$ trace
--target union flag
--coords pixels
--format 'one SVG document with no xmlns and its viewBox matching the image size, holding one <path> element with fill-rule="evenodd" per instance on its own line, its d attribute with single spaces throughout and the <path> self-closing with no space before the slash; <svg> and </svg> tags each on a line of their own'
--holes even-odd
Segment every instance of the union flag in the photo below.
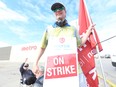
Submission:
<svg viewBox="0 0 116 87">
<path fill-rule="evenodd" d="M 94 54 L 97 52 L 96 47 L 97 45 L 100 52 L 101 50 L 102 52 L 102 47 L 96 31 L 95 28 L 92 33 L 90 35 L 88 39 L 84 45 L 80 48 L 78 50 L 78 56 L 80 65 L 85 76 L 86 76 L 87 82 L 89 86 L 90 87 L 98 87 L 99 83 L 97 73 L 95 66 Z M 86 0 L 80 0 L 79 9 L 79 21 L 78 19 L 79 27 L 79 34 L 82 35 L 85 33 L 86 33 L 87 30 L 89 26 L 93 24 L 88 12 L 87 7 L 85 1 Z"/>
</svg>

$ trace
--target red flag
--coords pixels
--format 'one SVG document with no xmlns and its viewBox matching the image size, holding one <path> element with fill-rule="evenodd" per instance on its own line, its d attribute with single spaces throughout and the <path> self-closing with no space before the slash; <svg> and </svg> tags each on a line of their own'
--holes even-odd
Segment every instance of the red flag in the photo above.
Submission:
<svg viewBox="0 0 116 87">
<path fill-rule="evenodd" d="M 89 40 L 87 40 L 85 44 L 80 48 L 78 50 L 79 55 L 78 53 L 79 61 L 79 62 L 83 71 L 83 72 L 85 75 L 86 76 L 89 87 L 98 87 L 98 78 L 95 67 L 94 55 L 96 50 L 96 46 L 97 44 L 100 52 L 102 49 L 102 45 L 101 47 L 100 41 L 96 32 L 94 28 L 94 34 L 92 34 L 89 36 Z M 85 1 L 84 0 L 80 0 L 79 15 L 79 34 L 83 36 L 84 33 L 86 33 L 86 31 L 88 28 L 92 23 L 92 21 L 88 13 L 87 8 L 85 4 Z"/>
</svg>

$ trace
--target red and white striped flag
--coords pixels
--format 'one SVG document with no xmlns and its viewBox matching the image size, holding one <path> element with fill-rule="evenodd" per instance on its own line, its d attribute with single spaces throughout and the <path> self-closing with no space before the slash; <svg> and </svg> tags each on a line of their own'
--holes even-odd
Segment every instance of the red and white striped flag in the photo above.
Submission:
<svg viewBox="0 0 116 87">
<path fill-rule="evenodd" d="M 88 85 L 90 86 L 88 87 L 98 87 L 99 84 L 98 79 L 97 73 L 96 71 L 95 64 L 94 55 L 96 51 L 96 45 L 98 45 L 99 52 L 100 51 L 102 51 L 102 47 L 100 43 L 100 41 L 97 34 L 95 29 L 94 29 L 92 34 L 90 34 L 89 38 L 86 42 L 82 47 L 78 49 L 78 54 L 79 52 L 78 56 L 79 58 L 79 62 L 81 66 L 83 72 L 86 77 Z M 79 33 L 81 36 L 85 35 L 83 34 L 87 32 L 86 31 L 88 28 L 92 23 L 92 21 L 89 15 L 86 5 L 85 0 L 80 0 L 79 13 L 79 23 L 78 21 L 79 25 Z"/>
</svg>

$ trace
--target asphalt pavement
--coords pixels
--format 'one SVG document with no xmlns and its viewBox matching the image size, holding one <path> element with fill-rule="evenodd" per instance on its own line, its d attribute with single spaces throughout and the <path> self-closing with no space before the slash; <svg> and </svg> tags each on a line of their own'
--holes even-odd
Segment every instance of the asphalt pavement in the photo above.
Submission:
<svg viewBox="0 0 116 87">
<path fill-rule="evenodd" d="M 100 59 L 96 59 L 96 66 L 99 77 L 99 79 L 100 87 L 116 87 L 116 66 L 115 68 L 112 64 L 112 60 L 110 58 L 106 59 L 108 58 L 104 58 Z"/>
<path fill-rule="evenodd" d="M 20 87 L 20 75 L 19 68 L 21 64 L 21 62 L 14 62 L 4 61 L 0 61 L 0 79 L 1 77 L 0 82 L 0 87 Z M 115 67 L 112 66 L 112 62 L 110 58 L 108 59 L 102 58 L 104 59 L 99 60 L 101 59 L 95 59 L 96 62 L 96 66 L 99 77 L 99 81 L 100 85 L 99 87 L 116 87 L 116 71 Z M 30 67 L 34 66 L 33 65 L 33 63 L 30 63 Z M 102 79 L 104 79 L 103 77 L 105 76 L 105 80 Z M 105 81 L 106 85 L 104 85 L 104 83 Z M 101 65 L 102 67 L 103 69 L 101 69 Z M 103 70 L 103 72 L 101 71 Z"/>
</svg>

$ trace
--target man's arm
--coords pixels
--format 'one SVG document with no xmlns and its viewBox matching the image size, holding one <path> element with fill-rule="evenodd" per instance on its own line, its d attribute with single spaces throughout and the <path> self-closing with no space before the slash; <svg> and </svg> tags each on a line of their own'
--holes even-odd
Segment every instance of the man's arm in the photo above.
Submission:
<svg viewBox="0 0 116 87">
<path fill-rule="evenodd" d="M 20 67 L 20 72 L 22 73 L 24 71 L 23 67 L 25 63 L 23 63 Z"/>
<path fill-rule="evenodd" d="M 20 69 L 21 74 L 24 70 L 23 68 L 28 59 L 27 57 L 24 62 L 21 64 Z"/>
<path fill-rule="evenodd" d="M 36 62 L 36 66 L 38 66 L 38 63 L 45 50 L 45 48 L 40 48 L 39 50 L 39 54 L 37 59 Z"/>
<path fill-rule="evenodd" d="M 36 72 L 37 73 L 39 69 L 38 65 L 39 61 L 45 50 L 45 48 L 40 48 L 39 51 L 39 53 L 34 66 L 33 68 L 33 72 L 36 76 Z"/>
</svg>

